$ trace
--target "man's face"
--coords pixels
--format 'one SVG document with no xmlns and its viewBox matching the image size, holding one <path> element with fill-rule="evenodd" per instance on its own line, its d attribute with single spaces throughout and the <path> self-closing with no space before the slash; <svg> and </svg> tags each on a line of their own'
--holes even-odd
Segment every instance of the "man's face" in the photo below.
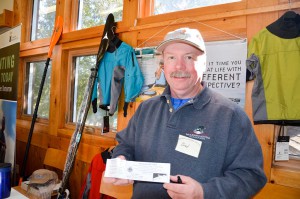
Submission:
<svg viewBox="0 0 300 199">
<path fill-rule="evenodd" d="M 201 87 L 200 81 L 203 73 L 206 67 L 205 63 L 206 59 L 205 54 L 196 48 L 190 45 L 182 43 L 175 43 L 169 45 L 165 48 L 163 52 L 164 68 L 165 75 L 168 82 L 170 86 L 173 97 L 178 98 L 190 98 L 195 96 L 199 91 L 199 86 Z"/>
</svg>

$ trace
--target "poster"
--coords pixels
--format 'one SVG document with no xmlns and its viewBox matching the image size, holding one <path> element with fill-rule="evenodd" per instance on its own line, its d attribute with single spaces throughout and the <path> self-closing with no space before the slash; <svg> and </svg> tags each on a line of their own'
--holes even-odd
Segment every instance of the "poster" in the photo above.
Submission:
<svg viewBox="0 0 300 199">
<path fill-rule="evenodd" d="M 19 57 L 20 45 L 21 29 L 21 25 L 20 25 L 5 32 L 0 35 L 0 163 L 10 163 L 14 166 L 15 153 L 16 133 L 16 122 L 17 100 L 17 93 L 18 75 Z"/>
<path fill-rule="evenodd" d="M 247 45 L 247 40 L 232 40 L 228 41 L 206 42 L 207 60 L 207 69 L 202 78 L 207 84 L 208 87 L 228 98 L 236 103 L 243 108 L 245 104 L 246 74 Z M 145 79 L 145 83 L 140 96 L 135 101 L 142 101 L 162 93 L 167 83 L 164 76 L 162 65 L 162 60 L 161 56 L 155 54 L 155 47 L 148 47 L 144 48 L 135 49 L 136 54 L 140 67 Z"/>
<path fill-rule="evenodd" d="M 207 84 L 208 87 L 221 94 L 231 100 L 235 102 L 242 108 L 244 108 L 245 102 L 246 76 L 246 70 L 247 48 L 247 40 L 231 40 L 229 41 L 209 42 L 205 43 L 206 47 L 207 55 L 207 67 L 206 71 L 203 75 L 203 79 Z"/>
<path fill-rule="evenodd" d="M 10 163 L 14 166 L 15 147 L 16 133 L 16 112 L 17 104 L 16 102 L 8 101 L 0 99 L 0 163 Z"/>
</svg>

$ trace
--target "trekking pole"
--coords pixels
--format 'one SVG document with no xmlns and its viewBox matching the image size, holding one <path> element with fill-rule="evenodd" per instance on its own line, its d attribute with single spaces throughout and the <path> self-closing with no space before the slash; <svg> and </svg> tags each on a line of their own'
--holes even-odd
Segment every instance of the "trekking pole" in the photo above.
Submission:
<svg viewBox="0 0 300 199">
<path fill-rule="evenodd" d="M 115 25 L 114 17 L 111 12 L 107 17 L 99 47 L 97 55 L 95 68 L 92 68 L 90 76 L 84 94 L 83 100 L 80 106 L 77 119 L 76 128 L 71 138 L 69 146 L 68 153 L 63 173 L 63 177 L 58 193 L 57 199 L 69 199 L 69 191 L 67 187 L 72 170 L 75 162 L 77 151 L 78 150 L 85 124 L 88 113 L 90 107 L 93 89 L 94 87 L 96 77 L 97 78 L 99 66 L 104 55 L 114 35 L 112 30 Z"/>
</svg>

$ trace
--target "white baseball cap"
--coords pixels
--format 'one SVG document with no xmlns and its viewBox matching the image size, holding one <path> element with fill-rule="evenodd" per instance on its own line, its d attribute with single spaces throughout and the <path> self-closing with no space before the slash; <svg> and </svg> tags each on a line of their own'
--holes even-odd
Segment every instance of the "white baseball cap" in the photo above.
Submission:
<svg viewBox="0 0 300 199">
<path fill-rule="evenodd" d="M 163 42 L 157 46 L 156 50 L 158 53 L 162 53 L 165 48 L 170 44 L 175 43 L 185 43 L 193 46 L 200 50 L 200 51 L 205 52 L 205 46 L 204 41 L 201 34 L 200 33 L 197 29 L 184 28 L 180 28 L 180 29 L 175 30 L 168 33 L 167 34 L 165 37 Z"/>
</svg>

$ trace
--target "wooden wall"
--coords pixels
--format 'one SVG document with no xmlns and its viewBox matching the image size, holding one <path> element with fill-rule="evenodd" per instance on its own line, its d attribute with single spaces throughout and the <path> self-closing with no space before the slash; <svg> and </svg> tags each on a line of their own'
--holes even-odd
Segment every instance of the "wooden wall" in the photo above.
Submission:
<svg viewBox="0 0 300 199">
<path fill-rule="evenodd" d="M 121 39 L 134 47 L 150 46 L 159 42 L 167 32 L 176 28 L 186 26 L 199 29 L 204 37 L 205 41 L 237 39 L 216 29 L 219 29 L 237 36 L 247 38 L 249 42 L 254 34 L 277 19 L 290 8 L 300 13 L 300 2 L 296 0 L 289 4 L 287 0 L 243 0 L 238 3 L 195 9 L 151 17 L 147 17 L 147 12 L 139 13 L 144 18 L 138 18 L 138 0 L 124 0 L 124 6 L 123 21 L 117 24 L 117 31 Z M 64 17 L 64 26 L 62 38 L 59 43 L 54 49 L 52 57 L 50 108 L 49 120 L 37 120 L 32 140 L 26 174 L 29 175 L 35 170 L 43 167 L 42 163 L 47 148 L 52 147 L 67 151 L 70 138 L 74 130 L 74 125 L 66 123 L 66 116 L 68 112 L 68 104 L 70 88 L 68 76 L 70 72 L 70 57 L 75 50 L 92 53 L 96 53 L 104 26 L 99 26 L 82 30 L 74 31 L 74 11 L 76 7 L 73 0 L 57 0 L 57 15 Z M 29 41 L 30 27 L 30 10 L 32 9 L 31 0 L 14 0 L 14 25 L 22 23 L 22 33 L 20 55 L 21 59 L 20 65 L 17 124 L 17 164 L 21 167 L 29 131 L 31 119 L 22 115 L 23 86 L 24 78 L 24 63 L 33 59 L 45 59 L 48 48 L 50 38 L 42 39 L 35 41 Z M 263 149 L 264 159 L 264 169 L 268 178 L 267 186 L 254 198 L 300 198 L 300 170 L 283 167 L 275 167 L 272 162 L 275 126 L 271 125 L 254 125 L 255 131 Z M 115 144 L 114 136 L 101 136 L 97 129 L 87 128 L 84 134 L 79 149 L 75 166 L 71 178 L 71 195 L 77 196 L 91 161 L 94 155 Z M 123 129 L 139 104 L 134 103 L 129 106 L 128 116 L 124 119 L 121 109 L 118 114 L 118 130 Z M 245 110 L 252 119 L 251 94 L 253 82 L 248 82 L 246 88 L 246 103 Z M 146 6 L 148 1 L 140 0 Z"/>
</svg>

